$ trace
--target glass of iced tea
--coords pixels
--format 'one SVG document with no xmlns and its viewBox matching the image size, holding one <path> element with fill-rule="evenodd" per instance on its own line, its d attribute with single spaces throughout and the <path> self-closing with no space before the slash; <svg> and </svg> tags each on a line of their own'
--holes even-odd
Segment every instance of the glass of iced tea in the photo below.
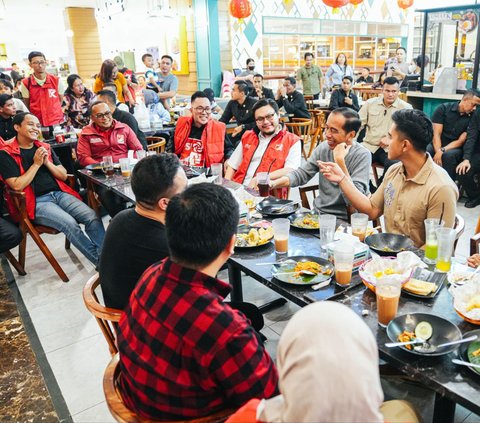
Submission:
<svg viewBox="0 0 480 423">
<path fill-rule="evenodd" d="M 368 224 L 368 215 L 361 213 L 355 213 L 351 215 L 351 219 L 352 235 L 357 237 L 362 242 L 364 241 Z"/>
<path fill-rule="evenodd" d="M 456 234 L 455 230 L 450 228 L 437 228 L 436 233 L 438 244 L 438 252 L 436 260 L 436 270 L 443 272 L 449 272 L 451 267 L 451 260 Z"/>
<path fill-rule="evenodd" d="M 260 196 L 264 197 L 268 197 L 269 196 L 270 186 L 270 181 L 268 172 L 260 172 L 256 174 L 257 180 L 257 185 L 259 192 Z"/>
<path fill-rule="evenodd" d="M 130 159 L 126 158 L 120 158 L 119 160 L 122 177 L 127 178 L 129 178 L 131 175 L 130 163 Z"/>
<path fill-rule="evenodd" d="M 113 157 L 111 156 L 104 156 L 102 159 L 102 169 L 107 178 L 110 178 L 114 176 L 114 172 Z"/>
<path fill-rule="evenodd" d="M 429 218 L 424 220 L 425 230 L 425 241 L 426 239 L 425 247 L 425 254 L 424 261 L 429 264 L 434 264 L 437 258 L 438 252 L 438 242 L 436 232 L 436 230 L 440 228 L 444 225 L 444 221 L 441 221 L 437 218 Z"/>
<path fill-rule="evenodd" d="M 283 254 L 288 253 L 288 243 L 290 227 L 290 221 L 285 218 L 279 218 L 272 221 L 272 227 L 274 235 L 275 251 L 276 253 Z"/>
<path fill-rule="evenodd" d="M 398 310 L 398 305 L 401 292 L 401 282 L 388 277 L 386 278 L 382 278 L 377 281 L 376 288 L 377 309 L 378 317 L 379 326 L 386 327 L 391 320 L 395 318 Z"/>
<path fill-rule="evenodd" d="M 340 245 L 335 246 L 333 251 L 334 255 L 335 277 L 336 283 L 341 286 L 346 286 L 350 285 L 352 276 L 353 265 L 354 257 L 354 247 L 350 245 L 343 245 L 336 243 Z"/>
</svg>

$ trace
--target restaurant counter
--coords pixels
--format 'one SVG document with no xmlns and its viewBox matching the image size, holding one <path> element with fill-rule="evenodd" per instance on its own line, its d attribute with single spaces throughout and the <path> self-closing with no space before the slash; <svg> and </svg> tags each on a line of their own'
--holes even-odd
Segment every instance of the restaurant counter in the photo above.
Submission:
<svg viewBox="0 0 480 423">
<path fill-rule="evenodd" d="M 458 101 L 462 99 L 462 94 L 445 94 L 429 92 L 413 91 L 407 91 L 407 102 L 415 109 L 423 110 L 427 115 L 431 117 L 436 108 L 442 103 L 446 103 Z"/>
</svg>

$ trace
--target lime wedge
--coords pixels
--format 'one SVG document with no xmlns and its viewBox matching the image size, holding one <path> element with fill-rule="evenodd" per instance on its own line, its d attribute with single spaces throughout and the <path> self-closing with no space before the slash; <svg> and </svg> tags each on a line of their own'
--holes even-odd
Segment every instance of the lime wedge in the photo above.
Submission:
<svg viewBox="0 0 480 423">
<path fill-rule="evenodd" d="M 415 332 L 415 336 L 419 339 L 425 341 L 431 338 L 431 337 L 433 333 L 433 329 L 430 323 L 426 322 L 427 321 L 422 321 L 416 325 L 414 332 Z"/>
</svg>

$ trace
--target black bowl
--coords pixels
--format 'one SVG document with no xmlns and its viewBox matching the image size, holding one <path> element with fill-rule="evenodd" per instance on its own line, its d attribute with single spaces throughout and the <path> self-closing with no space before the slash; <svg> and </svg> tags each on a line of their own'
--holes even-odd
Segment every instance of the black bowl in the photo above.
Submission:
<svg viewBox="0 0 480 423">
<path fill-rule="evenodd" d="M 381 256 L 396 256 L 400 252 L 405 251 L 414 246 L 413 241 L 409 238 L 403 235 L 390 233 L 376 233 L 378 234 L 373 234 L 366 237 L 364 242 L 374 251 Z"/>
<path fill-rule="evenodd" d="M 300 207 L 298 203 L 295 203 L 291 200 L 287 200 L 281 199 L 271 196 L 269 196 L 256 205 L 256 210 L 263 215 L 273 217 L 282 217 L 287 216 L 293 213 Z M 283 210 L 280 209 L 284 206 Z"/>
<path fill-rule="evenodd" d="M 462 334 L 456 325 L 447 320 L 432 314 L 420 313 L 411 313 L 405 315 L 399 316 L 392 320 L 387 327 L 387 335 L 392 342 L 398 342 L 398 336 L 405 330 L 413 332 L 417 324 L 423 321 L 430 323 L 433 329 L 432 337 L 427 342 L 434 346 L 448 342 L 462 339 Z M 423 356 L 438 356 L 447 354 L 457 349 L 459 344 L 439 348 L 433 353 L 420 352 L 414 349 L 410 350 L 403 346 L 398 347 L 410 353 Z"/>
</svg>

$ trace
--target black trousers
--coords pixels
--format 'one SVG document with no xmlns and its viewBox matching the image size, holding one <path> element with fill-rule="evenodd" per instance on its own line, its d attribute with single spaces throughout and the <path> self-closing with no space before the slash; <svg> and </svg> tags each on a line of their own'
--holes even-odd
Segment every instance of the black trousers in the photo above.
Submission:
<svg viewBox="0 0 480 423">
<path fill-rule="evenodd" d="M 126 209 L 126 201 L 117 195 L 107 188 L 100 186 L 95 186 L 95 190 L 99 197 L 100 202 L 107 212 L 112 218 L 122 210 Z"/>
<path fill-rule="evenodd" d="M 19 228 L 14 224 L 0 217 L 0 253 L 11 249 L 18 245 L 21 241 L 23 237 L 21 232 Z"/>
<path fill-rule="evenodd" d="M 458 177 L 456 173 L 456 168 L 458 164 L 462 161 L 463 153 L 463 148 L 455 148 L 457 149 L 452 149 L 444 152 L 442 156 L 442 166 L 447 172 L 454 182 Z M 434 151 L 433 144 L 429 144 L 427 147 L 427 152 L 433 157 L 435 153 Z"/>
<path fill-rule="evenodd" d="M 398 163 L 398 160 L 389 160 L 388 157 L 388 153 L 382 148 L 378 148 L 376 152 L 372 154 L 372 163 L 379 163 L 383 165 L 384 166 L 384 170 L 383 174 L 379 179 L 379 183 L 380 185 L 383 180 L 383 178 L 387 171 L 389 167 L 396 163 Z"/>
<path fill-rule="evenodd" d="M 456 175 L 459 181 L 465 192 L 470 199 L 476 198 L 480 196 L 480 190 L 477 184 L 474 179 L 474 176 L 480 173 L 480 153 L 475 153 L 470 161 L 471 167 L 469 171 L 464 175 Z"/>
</svg>

